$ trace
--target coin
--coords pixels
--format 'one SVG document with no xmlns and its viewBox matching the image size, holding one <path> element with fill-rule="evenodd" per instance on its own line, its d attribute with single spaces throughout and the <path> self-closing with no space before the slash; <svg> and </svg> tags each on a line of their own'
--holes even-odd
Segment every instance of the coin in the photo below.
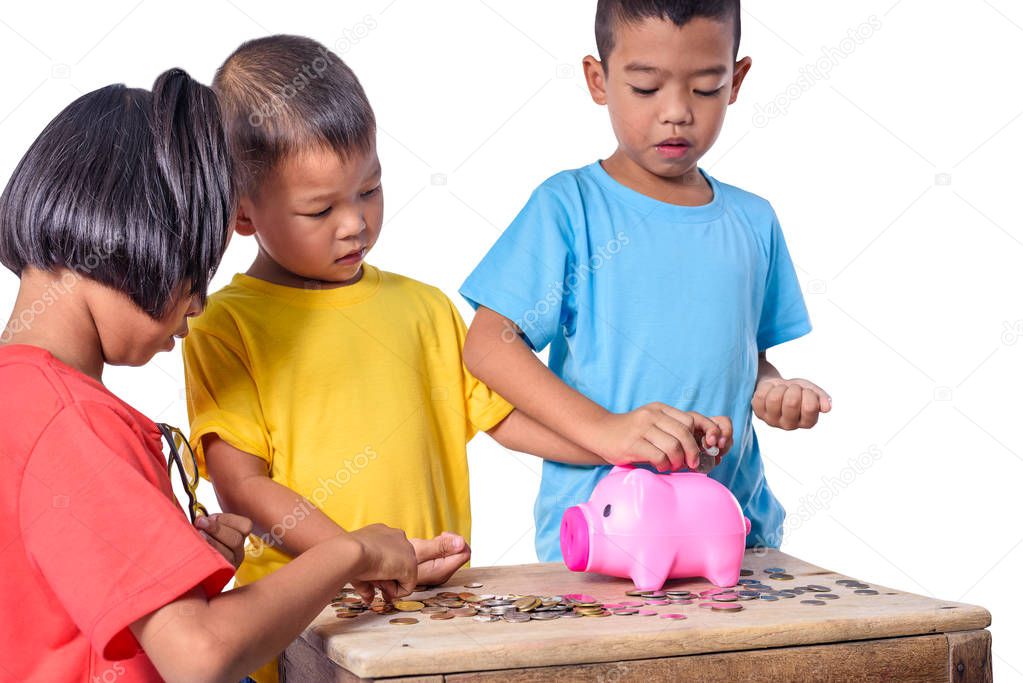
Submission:
<svg viewBox="0 0 1023 683">
<path fill-rule="evenodd" d="M 393 604 L 394 608 L 403 612 L 412 612 L 421 610 L 426 605 L 419 601 L 398 601 Z"/>
<path fill-rule="evenodd" d="M 577 618 L 581 618 L 583 615 L 573 611 L 569 611 L 562 614 L 560 618 L 564 619 Z"/>
<path fill-rule="evenodd" d="M 517 600 L 516 600 L 514 604 L 517 610 L 521 612 L 528 612 L 540 605 L 540 599 L 535 596 L 525 596 Z"/>
<path fill-rule="evenodd" d="M 773 567 L 763 569 L 763 573 L 770 574 L 776 574 L 785 572 L 785 568 Z"/>
<path fill-rule="evenodd" d="M 505 613 L 502 618 L 507 622 L 512 623 L 522 623 L 530 621 L 531 619 L 530 615 L 525 613 L 511 611 Z"/>
<path fill-rule="evenodd" d="M 829 593 L 815 593 L 814 598 L 822 600 L 835 600 L 840 598 L 837 594 Z"/>
<path fill-rule="evenodd" d="M 638 610 L 637 614 L 640 616 L 653 616 L 657 615 L 657 612 L 653 610 Z"/>
<path fill-rule="evenodd" d="M 629 590 L 625 592 L 625 596 L 635 597 L 639 597 L 644 595 L 648 593 L 647 591 L 633 590 Z M 569 596 L 564 596 L 567 597 Z"/>
<path fill-rule="evenodd" d="M 618 603 L 624 607 L 641 607 L 644 603 L 640 601 L 623 601 Z"/>
<path fill-rule="evenodd" d="M 784 573 L 773 573 L 768 576 L 773 580 L 780 580 L 784 581 L 793 580 L 794 577 L 792 575 Z"/>
<path fill-rule="evenodd" d="M 532 620 L 551 620 L 559 618 L 560 615 L 556 612 L 534 612 L 529 613 Z"/>
<path fill-rule="evenodd" d="M 424 606 L 420 611 L 424 614 L 442 613 L 448 611 L 448 609 L 444 607 L 440 606 Z"/>
<path fill-rule="evenodd" d="M 467 606 L 467 607 L 453 609 L 449 612 L 454 616 L 459 617 L 466 617 L 473 616 L 478 612 L 475 608 Z"/>
<path fill-rule="evenodd" d="M 659 615 L 662 618 L 667 619 L 678 620 L 682 620 L 687 619 L 686 615 L 679 613 L 667 613 Z"/>
<path fill-rule="evenodd" d="M 567 594 L 563 596 L 568 601 L 579 603 L 593 603 L 597 602 L 596 598 L 585 594 Z"/>
<path fill-rule="evenodd" d="M 776 595 L 767 594 L 763 594 L 758 597 L 762 600 L 769 601 L 776 601 L 780 598 Z"/>
<path fill-rule="evenodd" d="M 478 622 L 487 623 L 497 621 L 501 618 L 493 615 L 485 614 L 480 614 L 473 617 L 474 620 Z"/>
<path fill-rule="evenodd" d="M 645 604 L 648 605 L 659 606 L 666 605 L 670 604 L 668 600 L 658 599 L 652 599 L 650 600 L 645 600 Z"/>
<path fill-rule="evenodd" d="M 759 580 L 754 579 L 750 579 L 739 579 L 738 582 L 739 585 L 759 585 Z"/>
<path fill-rule="evenodd" d="M 871 589 L 858 589 L 853 592 L 859 595 L 879 595 L 878 591 Z"/>
<path fill-rule="evenodd" d="M 471 583 L 466 584 L 462 587 L 472 589 L 477 589 L 483 587 L 483 583 L 473 582 Z"/>
<path fill-rule="evenodd" d="M 807 599 L 799 601 L 803 604 L 821 606 L 819 605 L 824 605 L 827 603 L 823 600 L 811 599 Z"/>
<path fill-rule="evenodd" d="M 455 615 L 451 612 L 445 611 L 431 614 L 430 617 L 433 620 L 448 620 L 453 619 Z"/>
<path fill-rule="evenodd" d="M 830 589 L 824 586 L 816 584 L 811 584 L 806 586 L 810 591 L 817 592 L 830 592 Z"/>
<path fill-rule="evenodd" d="M 389 620 L 389 623 L 395 625 L 410 625 L 415 624 L 419 622 L 419 620 L 415 618 L 405 617 L 407 618 L 396 618 Z"/>
<path fill-rule="evenodd" d="M 619 616 L 629 616 L 638 614 L 638 609 L 624 608 L 622 609 L 613 610 L 613 614 Z"/>
<path fill-rule="evenodd" d="M 711 606 L 711 611 L 717 613 L 734 613 L 745 609 L 742 605 L 731 603 L 727 603 L 725 604 L 715 604 Z"/>
<path fill-rule="evenodd" d="M 749 569 L 744 568 L 740 570 L 740 576 L 746 577 L 751 576 L 752 576 L 754 572 L 753 571 Z"/>
</svg>

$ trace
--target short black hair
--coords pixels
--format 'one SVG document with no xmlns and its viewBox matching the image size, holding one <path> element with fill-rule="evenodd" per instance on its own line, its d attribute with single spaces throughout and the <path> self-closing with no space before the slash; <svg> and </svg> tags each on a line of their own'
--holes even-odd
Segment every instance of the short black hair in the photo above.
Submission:
<svg viewBox="0 0 1023 683">
<path fill-rule="evenodd" d="M 85 94 L 66 107 L 45 128 L 21 160 L 0 197 L 0 263 L 19 276 L 28 266 L 50 271 L 63 267 L 121 292 L 154 319 L 162 318 L 184 293 L 205 300 L 207 287 L 224 253 L 234 210 L 230 158 L 214 92 L 178 68 L 160 74 L 151 91 L 113 84 Z"/>
<path fill-rule="evenodd" d="M 317 41 L 301 36 L 275 35 L 245 42 L 230 55 L 216 73 L 213 84 L 224 112 L 226 129 L 235 164 L 235 181 L 241 195 L 254 195 L 266 177 L 291 153 L 318 147 L 331 149 L 346 159 L 354 152 L 366 153 L 372 147 L 376 132 L 375 116 L 358 78 L 339 57 Z"/>
<path fill-rule="evenodd" d="M 681 28 L 693 18 L 707 18 L 725 21 L 731 19 L 734 23 L 734 56 L 737 57 L 741 34 L 740 0 L 598 0 L 595 24 L 595 33 L 599 59 L 605 64 L 615 45 L 614 29 L 617 24 L 639 22 L 650 17 L 669 21 Z"/>
</svg>

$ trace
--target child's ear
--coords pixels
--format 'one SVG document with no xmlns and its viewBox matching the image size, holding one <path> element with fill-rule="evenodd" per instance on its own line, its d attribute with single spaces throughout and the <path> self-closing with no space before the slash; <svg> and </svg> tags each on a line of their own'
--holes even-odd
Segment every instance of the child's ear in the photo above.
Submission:
<svg viewBox="0 0 1023 683">
<path fill-rule="evenodd" d="M 234 224 L 234 232 L 243 236 L 250 236 L 255 234 L 255 227 L 250 217 L 252 212 L 251 208 L 251 204 L 245 197 L 239 201 Z"/>
<path fill-rule="evenodd" d="M 747 56 L 736 62 L 733 72 L 733 78 L 729 100 L 729 104 L 733 104 L 737 99 L 740 88 L 751 67 L 752 63 L 751 58 Z"/>
<path fill-rule="evenodd" d="M 588 55 L 583 60 L 583 69 L 588 89 L 594 102 L 599 105 L 607 105 L 606 84 L 606 75 L 604 69 L 604 65 L 592 55 Z"/>
</svg>

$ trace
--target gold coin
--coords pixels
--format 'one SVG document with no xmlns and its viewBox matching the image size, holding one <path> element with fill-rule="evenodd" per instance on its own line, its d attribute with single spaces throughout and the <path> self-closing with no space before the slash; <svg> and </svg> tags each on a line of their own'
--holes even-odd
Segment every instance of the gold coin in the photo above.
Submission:
<svg viewBox="0 0 1023 683">
<path fill-rule="evenodd" d="M 466 602 L 478 602 L 482 599 L 478 595 L 468 592 L 458 594 L 460 599 Z"/>
<path fill-rule="evenodd" d="M 527 612 L 532 610 L 536 607 L 540 605 L 540 599 L 535 596 L 525 596 L 515 601 L 514 606 L 521 612 Z"/>
<path fill-rule="evenodd" d="M 424 603 L 417 601 L 398 601 L 393 604 L 394 608 L 403 612 L 413 612 L 421 610 L 425 606 Z"/>
<path fill-rule="evenodd" d="M 418 623 L 419 619 L 407 617 L 405 618 L 396 618 L 389 620 L 389 623 L 395 625 L 410 625 Z"/>
<path fill-rule="evenodd" d="M 454 618 L 455 615 L 450 612 L 440 612 L 429 615 L 432 620 L 448 620 Z"/>
</svg>

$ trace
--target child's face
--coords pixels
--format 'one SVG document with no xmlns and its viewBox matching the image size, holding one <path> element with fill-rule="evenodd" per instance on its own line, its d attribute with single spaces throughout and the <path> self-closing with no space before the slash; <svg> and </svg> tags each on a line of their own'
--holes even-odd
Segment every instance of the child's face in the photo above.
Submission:
<svg viewBox="0 0 1023 683">
<path fill-rule="evenodd" d="M 256 197 L 242 197 L 236 230 L 241 234 L 256 234 L 262 253 L 272 261 L 273 271 L 267 275 L 281 284 L 300 286 L 311 282 L 332 285 L 350 284 L 360 279 L 363 260 L 378 238 L 382 226 L 383 202 L 381 183 L 381 166 L 374 146 L 366 153 L 353 153 L 345 159 L 332 150 L 314 149 L 290 156 L 264 181 Z"/>
<path fill-rule="evenodd" d="M 188 334 L 188 318 L 198 315 L 202 310 L 198 298 L 184 293 L 180 294 L 160 319 L 154 319 L 133 304 L 125 294 L 84 279 L 87 284 L 87 294 L 90 310 L 98 333 L 104 359 L 109 365 L 130 366 L 143 366 L 160 351 L 172 351 L 175 346 L 175 338 L 182 338 Z"/>
<path fill-rule="evenodd" d="M 635 23 L 617 23 L 614 27 L 614 46 L 604 65 L 591 56 L 584 60 L 587 83 L 594 101 L 607 107 L 620 150 L 633 164 L 661 178 L 680 178 L 694 167 L 719 136 L 728 104 L 735 101 L 742 81 L 750 66 L 749 57 L 734 63 L 733 26 L 731 22 L 696 17 L 680 28 L 669 21 L 654 18 Z"/>
</svg>

